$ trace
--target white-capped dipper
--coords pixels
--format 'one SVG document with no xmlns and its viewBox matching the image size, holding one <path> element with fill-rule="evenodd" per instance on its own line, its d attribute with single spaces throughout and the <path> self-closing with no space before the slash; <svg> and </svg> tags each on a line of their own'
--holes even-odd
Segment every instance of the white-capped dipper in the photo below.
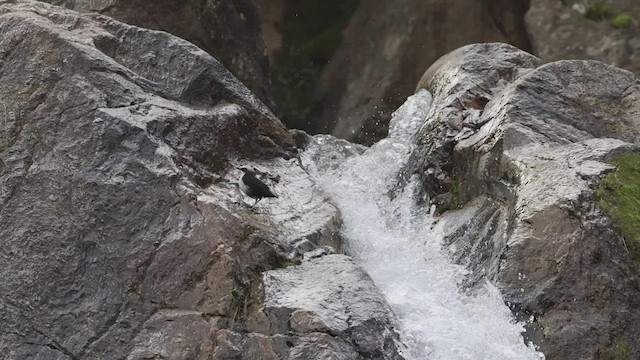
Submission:
<svg viewBox="0 0 640 360">
<path fill-rule="evenodd" d="M 264 198 L 273 197 L 277 197 L 269 188 L 266 184 L 256 177 L 254 172 L 247 168 L 243 167 L 238 169 L 244 173 L 239 180 L 239 187 L 242 192 L 246 195 L 256 200 L 256 201 L 251 207 L 253 208 L 258 202 Z"/>
</svg>

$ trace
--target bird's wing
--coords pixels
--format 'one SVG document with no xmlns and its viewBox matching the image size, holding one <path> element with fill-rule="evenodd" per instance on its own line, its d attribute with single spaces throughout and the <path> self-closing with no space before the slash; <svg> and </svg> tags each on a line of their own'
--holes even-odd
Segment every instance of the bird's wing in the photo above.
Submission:
<svg viewBox="0 0 640 360">
<path fill-rule="evenodd" d="M 258 195 L 265 197 L 275 197 L 276 195 L 272 193 L 268 186 L 260 180 L 253 174 L 247 174 L 242 178 L 246 185 L 255 190 Z"/>
</svg>

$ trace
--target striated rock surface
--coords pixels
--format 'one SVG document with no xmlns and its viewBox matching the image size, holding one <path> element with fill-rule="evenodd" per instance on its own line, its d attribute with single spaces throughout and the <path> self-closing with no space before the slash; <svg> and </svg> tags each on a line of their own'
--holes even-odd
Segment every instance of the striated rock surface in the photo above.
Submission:
<svg viewBox="0 0 640 360">
<path fill-rule="evenodd" d="M 255 3 L 251 0 L 211 0 L 178 2 L 171 0 L 43 0 L 49 3 L 84 12 L 96 12 L 129 24 L 151 29 L 162 30 L 187 40 L 204 50 L 217 59 L 268 106 L 274 108 L 270 92 L 269 65 L 261 29 L 261 20 Z"/>
<path fill-rule="evenodd" d="M 640 355 L 640 343 L 635 335 L 638 331 L 640 287 L 637 269 L 625 247 L 623 238 L 595 202 L 595 190 L 604 175 L 615 169 L 604 161 L 629 152 L 639 152 L 640 88 L 632 73 L 594 61 L 561 61 L 540 66 L 537 58 L 506 44 L 476 44 L 461 48 L 443 57 L 424 74 L 419 86 L 434 93 L 433 105 L 417 138 L 419 148 L 406 169 L 418 174 L 441 215 L 437 226 L 445 234 L 452 256 L 471 270 L 466 285 L 472 288 L 488 278 L 497 282 L 512 309 L 528 323 L 527 337 L 537 343 L 548 359 L 601 359 L 618 353 L 632 359 Z"/>
<path fill-rule="evenodd" d="M 371 0 L 362 0 L 344 33 L 343 41 L 330 62 L 323 70 L 317 92 L 323 98 L 319 113 L 313 117 L 314 131 L 329 132 L 339 137 L 369 144 L 384 137 L 391 114 L 396 109 L 411 95 L 423 70 L 444 54 L 460 46 L 474 42 L 499 41 L 508 42 L 525 49 L 529 49 L 528 37 L 522 20 L 529 4 L 525 1 L 442 1 L 404 0 L 391 2 Z"/>
<path fill-rule="evenodd" d="M 164 358 L 187 359 L 231 358 L 267 359 L 270 347 L 277 353 L 289 350 L 286 341 L 271 344 L 261 333 L 252 334 L 248 352 L 240 352 L 233 345 L 236 332 L 245 332 L 249 307 L 262 306 L 248 297 L 263 271 L 280 268 L 309 250 L 341 247 L 337 232 L 339 213 L 316 188 L 297 160 L 293 137 L 268 108 L 217 61 L 196 46 L 166 33 L 134 27 L 97 14 L 83 15 L 38 1 L 0 1 L 0 184 L 0 242 L 4 251 L 0 255 L 0 354 L 9 359 L 137 359 Z M 264 181 L 280 196 L 250 209 L 236 188 L 240 165 L 256 167 Z M 318 333 L 305 337 L 299 351 L 329 343 L 338 346 L 335 353 L 350 359 L 360 327 L 350 333 L 334 334 Z M 347 266 L 327 263 L 327 273 Z M 371 285 L 363 275 L 363 287 Z M 378 300 L 364 296 L 360 301 Z"/>
<path fill-rule="evenodd" d="M 247 322 L 249 333 L 242 334 L 220 331 L 217 336 L 228 340 L 216 348 L 215 359 L 235 358 L 229 355 L 231 348 L 238 349 L 244 354 L 250 354 L 254 348 L 266 349 L 243 357 L 247 359 L 350 359 L 403 359 L 398 353 L 399 347 L 397 335 L 391 327 L 395 322 L 388 305 L 369 277 L 351 258 L 344 255 L 318 254 L 299 265 L 265 272 L 258 287 L 254 290 L 255 296 L 264 298 L 264 304 L 250 311 Z"/>
<path fill-rule="evenodd" d="M 530 7 L 526 14 L 526 27 L 530 36 L 534 53 L 544 61 L 554 61 L 562 59 L 596 59 L 631 71 L 640 75 L 640 17 L 640 2 L 632 0 L 583 1 L 573 0 L 562 1 L 554 0 L 530 0 Z M 629 21 L 624 21 L 626 15 Z"/>
</svg>

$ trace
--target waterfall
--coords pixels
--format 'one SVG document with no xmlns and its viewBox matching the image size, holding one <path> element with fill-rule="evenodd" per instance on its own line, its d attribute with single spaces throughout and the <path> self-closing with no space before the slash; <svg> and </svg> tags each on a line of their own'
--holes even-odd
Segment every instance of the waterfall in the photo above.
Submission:
<svg viewBox="0 0 640 360">
<path fill-rule="evenodd" d="M 456 359 L 501 360 L 545 359 L 543 355 L 525 344 L 521 334 L 524 330 L 523 325 L 515 321 L 496 287 L 488 283 L 472 295 L 465 292 L 459 286 L 466 272 L 464 268 L 451 262 L 442 248 L 442 235 L 434 224 L 430 211 L 416 206 L 415 191 L 417 180 L 412 180 L 391 198 L 390 192 L 397 183 L 398 175 L 413 149 L 412 137 L 425 122 L 432 97 L 425 89 L 408 99 L 406 103 L 396 111 L 390 124 L 390 135 L 364 151 L 355 146 L 328 136 L 316 136 L 302 156 L 303 163 L 321 189 L 325 191 L 342 213 L 343 222 L 342 233 L 345 240 L 345 251 L 354 257 L 369 274 L 380 289 L 399 318 L 398 330 L 402 341 L 407 348 L 404 354 L 407 359 Z"/>
</svg>

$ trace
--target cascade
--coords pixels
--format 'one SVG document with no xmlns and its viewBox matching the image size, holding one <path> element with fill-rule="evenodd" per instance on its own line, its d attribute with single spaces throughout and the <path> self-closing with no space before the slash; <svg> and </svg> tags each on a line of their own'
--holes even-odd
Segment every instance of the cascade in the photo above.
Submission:
<svg viewBox="0 0 640 360">
<path fill-rule="evenodd" d="M 411 154 L 415 142 L 411 139 L 425 121 L 432 97 L 426 90 L 421 90 L 396 111 L 390 124 L 389 136 L 364 151 L 353 150 L 356 145 L 346 145 L 351 151 L 345 151 L 343 143 L 329 136 L 316 136 L 302 156 L 303 163 L 320 188 L 324 190 L 341 212 L 343 220 L 342 235 L 345 240 L 345 251 L 356 259 L 370 275 L 387 299 L 399 319 L 398 329 L 402 341 L 406 347 L 405 358 L 412 359 L 536 360 L 545 358 L 530 345 L 526 345 L 522 337 L 523 325 L 516 322 L 496 287 L 489 283 L 471 294 L 459 287 L 467 271 L 461 266 L 452 263 L 442 246 L 442 233 L 434 223 L 431 211 L 416 205 L 417 180 L 411 180 L 403 187 L 398 186 L 399 173 Z"/>
</svg>

